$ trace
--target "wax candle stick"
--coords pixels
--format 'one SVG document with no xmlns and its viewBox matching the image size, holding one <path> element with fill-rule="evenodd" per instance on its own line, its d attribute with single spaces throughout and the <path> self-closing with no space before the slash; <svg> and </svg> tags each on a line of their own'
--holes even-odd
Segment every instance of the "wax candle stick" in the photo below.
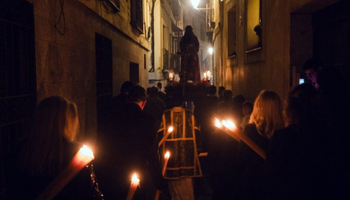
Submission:
<svg viewBox="0 0 350 200">
<path fill-rule="evenodd" d="M 166 134 L 160 141 L 158 144 L 158 147 L 160 147 L 165 140 L 166 139 L 170 136 L 169 135 L 173 132 L 173 128 L 171 125 L 168 129 L 167 133 Z"/>
<path fill-rule="evenodd" d="M 230 136 L 235 139 L 239 138 L 241 140 L 246 144 L 261 157 L 264 159 L 266 159 L 266 154 L 264 150 L 262 149 L 253 141 L 243 133 L 242 133 L 236 125 L 230 120 L 222 120 L 221 124 L 220 121 L 215 118 L 215 126 L 219 128 L 229 135 Z"/>
<path fill-rule="evenodd" d="M 140 180 L 135 172 L 132 177 L 129 190 L 127 195 L 126 200 L 132 200 L 138 186 L 139 186 Z"/>
<path fill-rule="evenodd" d="M 167 151 L 164 156 L 164 163 L 162 171 L 162 175 L 165 176 L 165 174 L 167 166 L 170 156 L 170 152 L 168 151 Z"/>
<path fill-rule="evenodd" d="M 170 153 L 171 152 L 167 151 L 164 156 L 164 162 L 162 170 L 162 175 L 165 176 L 167 165 L 170 157 Z M 156 193 L 154 200 L 158 200 L 161 192 L 160 190 L 157 190 Z"/>
<path fill-rule="evenodd" d="M 232 126 L 232 123 L 234 122 L 224 120 L 223 119 L 221 123 L 216 117 L 215 119 L 215 126 L 222 130 L 224 132 L 237 141 L 240 141 L 240 137 L 236 135 L 236 134 L 231 131 L 230 132 L 228 127 Z"/>
<path fill-rule="evenodd" d="M 63 188 L 70 180 L 74 178 L 79 171 L 81 170 L 94 159 L 94 157 L 93 153 L 88 147 L 84 145 L 75 155 L 71 161 L 65 169 L 58 174 L 56 178 L 52 181 L 36 199 L 37 200 L 46 200 L 53 199 Z"/>
</svg>

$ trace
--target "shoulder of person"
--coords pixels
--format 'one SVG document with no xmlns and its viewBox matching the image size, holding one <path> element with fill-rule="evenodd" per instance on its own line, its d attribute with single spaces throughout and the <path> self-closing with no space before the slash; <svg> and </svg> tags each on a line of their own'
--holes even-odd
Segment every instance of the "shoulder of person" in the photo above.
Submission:
<svg viewBox="0 0 350 200">
<path fill-rule="evenodd" d="M 251 123 L 247 124 L 243 129 L 244 134 L 245 134 L 249 136 L 253 135 L 253 134 L 257 133 L 257 129 L 255 124 Z"/>
<path fill-rule="evenodd" d="M 298 137 L 300 134 L 300 132 L 296 126 L 292 125 L 287 127 L 286 127 L 282 129 L 276 131 L 272 138 L 273 141 L 293 141 L 293 138 Z"/>
</svg>

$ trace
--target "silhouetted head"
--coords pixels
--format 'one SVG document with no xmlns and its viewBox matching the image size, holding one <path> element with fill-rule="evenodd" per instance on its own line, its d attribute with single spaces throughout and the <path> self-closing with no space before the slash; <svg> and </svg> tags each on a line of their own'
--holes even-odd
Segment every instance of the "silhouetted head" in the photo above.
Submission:
<svg viewBox="0 0 350 200">
<path fill-rule="evenodd" d="M 216 95 L 217 89 L 216 91 L 216 86 L 212 85 L 209 87 L 209 95 L 213 96 Z"/>
<path fill-rule="evenodd" d="M 158 92 L 159 91 L 157 87 L 153 86 L 154 87 L 151 87 L 149 92 L 149 96 L 157 96 Z"/>
<path fill-rule="evenodd" d="M 158 81 L 157 86 L 159 89 L 160 91 L 162 88 L 162 84 L 163 83 L 159 82 Z"/>
<path fill-rule="evenodd" d="M 319 87 L 317 81 L 317 76 L 320 70 L 322 70 L 322 64 L 320 60 L 316 58 L 310 58 L 310 59 L 306 61 L 303 67 L 303 72 L 304 70 L 305 74 L 307 77 L 312 83 L 316 89 Z"/>
<path fill-rule="evenodd" d="M 132 82 L 130 81 L 125 81 L 122 85 L 120 91 L 120 93 L 125 95 L 126 94 L 127 94 L 130 89 L 134 86 L 136 85 Z"/>
<path fill-rule="evenodd" d="M 245 101 L 242 106 L 242 113 L 245 115 L 250 115 L 252 113 L 253 107 L 253 103 L 249 101 Z"/>
<path fill-rule="evenodd" d="M 192 32 L 193 28 L 191 27 L 193 26 L 187 25 L 185 29 L 186 32 Z"/>
<path fill-rule="evenodd" d="M 231 102 L 232 100 L 233 94 L 231 90 L 225 90 L 223 93 L 223 100 L 226 102 Z"/>
<path fill-rule="evenodd" d="M 319 118 L 321 117 L 320 112 L 322 109 L 321 103 L 318 91 L 312 86 L 308 84 L 304 84 L 297 86 L 289 93 L 286 107 L 285 112 L 286 121 L 287 125 L 295 124 L 302 129 L 307 129 L 312 127 L 319 126 L 316 124 L 320 121 Z"/>
<path fill-rule="evenodd" d="M 145 89 L 141 86 L 140 85 L 136 85 L 130 89 L 128 94 L 127 97 L 127 101 L 130 102 L 136 102 L 134 103 L 146 101 L 147 98 Z"/>
<path fill-rule="evenodd" d="M 220 86 L 218 91 L 218 95 L 221 96 L 223 96 L 223 92 L 225 91 L 225 87 L 221 86 Z"/>
</svg>

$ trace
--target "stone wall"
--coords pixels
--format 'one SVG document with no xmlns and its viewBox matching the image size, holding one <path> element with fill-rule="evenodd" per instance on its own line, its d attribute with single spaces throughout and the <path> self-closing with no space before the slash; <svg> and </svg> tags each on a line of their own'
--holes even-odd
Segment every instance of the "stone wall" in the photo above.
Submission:
<svg viewBox="0 0 350 200">
<path fill-rule="evenodd" d="M 144 62 L 144 56 L 149 51 L 150 45 L 144 34 L 138 34 L 131 28 L 128 8 L 124 0 L 121 6 L 122 12 L 114 14 L 105 12 L 103 7 L 100 1 L 84 0 L 68 0 L 64 1 L 63 12 L 65 16 L 61 15 L 61 19 L 57 26 L 57 30 L 54 26 L 59 20 L 61 9 L 59 1 L 33 0 L 35 20 L 36 61 L 37 75 L 37 88 L 38 102 L 49 95 L 61 95 L 74 102 L 78 105 L 81 132 L 86 139 L 94 139 L 97 130 L 96 126 L 96 66 L 95 43 L 95 34 L 98 33 L 112 40 L 113 72 L 113 96 L 117 95 L 123 82 L 129 79 L 129 68 L 131 62 L 139 64 L 139 79 L 142 86 L 146 87 L 148 83 L 148 71 L 143 67 L 148 66 L 149 59 L 146 55 L 146 65 Z"/>
</svg>

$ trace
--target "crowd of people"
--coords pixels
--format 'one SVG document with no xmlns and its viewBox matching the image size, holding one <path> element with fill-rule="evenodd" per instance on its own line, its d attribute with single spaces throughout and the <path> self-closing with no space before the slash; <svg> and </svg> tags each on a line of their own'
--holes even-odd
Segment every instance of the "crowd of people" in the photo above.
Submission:
<svg viewBox="0 0 350 200">
<path fill-rule="evenodd" d="M 290 90 L 287 100 L 282 100 L 276 92 L 263 89 L 252 103 L 240 95 L 233 96 L 233 92 L 221 86 L 217 94 L 216 86 L 188 84 L 168 84 L 163 93 L 161 84 L 146 89 L 129 81 L 123 84 L 119 95 L 113 98 L 110 111 L 99 130 L 96 146 L 96 159 L 85 168 L 58 194 L 57 199 L 125 199 L 129 190 L 131 175 L 136 171 L 141 181 L 133 199 L 153 199 L 157 190 L 162 191 L 159 199 L 196 199 L 192 180 L 206 173 L 210 179 L 213 200 L 242 199 L 350 199 L 350 137 L 347 125 L 350 111 L 347 105 L 350 99 L 348 87 L 341 74 L 333 68 L 321 68 L 311 59 L 306 64 L 316 65 L 312 69 L 307 66 L 304 70 L 312 83 L 299 85 Z M 14 153 L 10 178 L 9 197 L 13 199 L 35 199 L 68 163 L 73 157 L 79 146 L 76 141 L 79 125 L 77 109 L 74 103 L 58 96 L 52 96 L 41 101 L 36 110 L 28 139 L 19 145 L 18 151 Z M 266 153 L 266 159 L 260 156 L 242 140 L 236 140 L 214 126 L 214 116 L 224 119 L 231 118 L 241 131 Z M 168 150 L 172 153 L 164 171 L 163 153 Z M 201 163 L 201 155 L 205 155 L 205 162 Z M 171 126 L 173 131 L 168 131 Z"/>
</svg>

